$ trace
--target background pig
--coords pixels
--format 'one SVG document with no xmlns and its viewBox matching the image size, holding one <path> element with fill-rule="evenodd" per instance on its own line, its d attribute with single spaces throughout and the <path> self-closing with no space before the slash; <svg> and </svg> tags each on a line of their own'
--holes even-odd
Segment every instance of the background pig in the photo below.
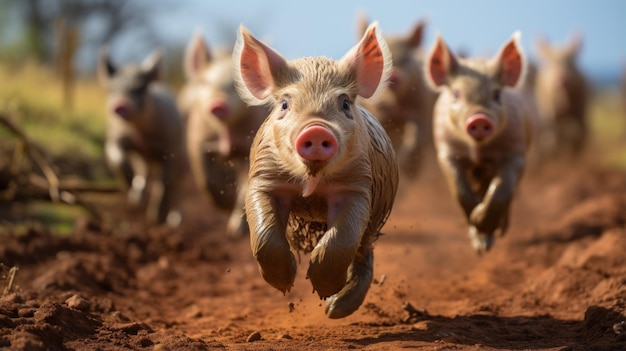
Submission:
<svg viewBox="0 0 626 351">
<path fill-rule="evenodd" d="M 508 225 L 509 209 L 515 190 L 524 170 L 526 150 L 530 144 L 531 122 L 521 91 L 513 88 L 522 83 L 525 69 L 525 60 L 518 42 L 519 36 L 517 32 L 491 60 L 461 59 L 451 52 L 442 38 L 438 36 L 428 58 L 426 72 L 433 85 L 441 91 L 435 107 L 434 118 L 434 134 L 439 164 L 447 180 L 451 192 L 462 208 L 469 222 L 469 234 L 472 245 L 479 254 L 492 246 L 495 232 L 505 233 Z"/>
<path fill-rule="evenodd" d="M 177 189 L 184 163 L 184 154 L 182 150 L 182 121 L 173 97 L 158 80 L 161 51 L 156 51 L 146 58 L 141 65 L 129 64 L 118 68 L 109 58 L 106 49 L 102 49 L 99 57 L 98 74 L 101 84 L 108 89 L 108 124 L 105 148 L 105 158 L 111 170 L 120 183 L 128 193 L 128 200 L 131 205 L 137 206 L 144 200 L 147 190 L 147 185 L 151 183 L 147 205 L 147 221 L 161 223 L 166 222 L 174 227 L 180 223 L 181 216 L 177 209 L 178 193 Z"/>
<path fill-rule="evenodd" d="M 271 103 L 273 110 L 257 133 L 250 154 L 251 162 L 245 208 L 250 228 L 251 247 L 262 275 L 269 284 L 286 293 L 292 287 L 296 272 L 296 261 L 291 249 L 311 252 L 307 275 L 321 299 L 328 298 L 326 312 L 329 318 L 341 318 L 353 313 L 362 303 L 371 283 L 373 271 L 373 245 L 392 208 L 398 181 L 397 163 L 391 143 L 383 128 L 371 114 L 355 103 L 357 97 L 370 98 L 387 78 L 391 67 L 390 54 L 375 23 L 366 32 L 362 40 L 339 61 L 318 57 L 287 61 L 280 54 L 258 40 L 246 28 L 241 27 L 234 54 L 237 72 L 236 77 L 240 93 L 250 104 Z"/>
<path fill-rule="evenodd" d="M 230 212 L 231 216 L 226 229 L 229 234 L 235 236 L 248 233 L 247 224 L 243 215 L 243 202 L 247 180 L 248 158 L 250 147 L 255 134 L 268 112 L 265 107 L 247 107 L 234 88 L 232 53 L 221 53 L 211 51 L 200 33 L 196 33 L 189 43 L 185 55 L 184 66 L 187 77 L 187 82 L 179 98 L 179 103 L 186 116 L 187 124 L 186 140 L 187 152 L 193 176 L 196 183 L 204 192 L 210 196 L 217 207 Z"/>
<path fill-rule="evenodd" d="M 432 149 L 432 111 L 437 94 L 428 87 L 423 71 L 424 54 L 421 48 L 425 27 L 425 21 L 419 21 L 408 33 L 397 35 L 387 35 L 385 39 L 390 50 L 393 62 L 393 69 L 386 88 L 376 99 L 363 105 L 377 117 L 390 137 L 397 154 L 398 160 L 402 174 L 411 179 L 417 175 L 426 153 Z M 369 22 L 365 16 L 359 16 L 359 36 L 363 35 Z"/>
<path fill-rule="evenodd" d="M 575 36 L 567 43 L 560 47 L 552 46 L 544 39 L 538 40 L 536 45 L 539 59 L 539 65 L 536 80 L 536 93 L 539 115 L 542 121 L 544 133 L 539 136 L 542 149 L 549 154 L 557 154 L 561 151 L 574 156 L 579 155 L 584 148 L 588 137 L 587 112 L 588 91 L 586 79 L 577 64 L 576 60 L 581 48 L 581 37 Z"/>
</svg>

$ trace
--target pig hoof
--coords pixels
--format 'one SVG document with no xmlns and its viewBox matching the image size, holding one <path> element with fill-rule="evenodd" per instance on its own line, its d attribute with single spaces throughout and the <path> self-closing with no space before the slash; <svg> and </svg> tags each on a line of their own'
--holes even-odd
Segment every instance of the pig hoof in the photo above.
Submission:
<svg viewBox="0 0 626 351">
<path fill-rule="evenodd" d="M 327 301 L 325 312 L 328 318 L 334 319 L 343 318 L 353 313 L 360 307 L 364 300 L 371 284 L 373 277 L 373 252 L 369 252 L 355 260 L 350 267 L 348 273 L 348 278 L 345 285 L 341 291 L 335 295 L 331 296 Z"/>
<path fill-rule="evenodd" d="M 469 235 L 472 246 L 477 253 L 480 254 L 487 252 L 492 246 L 495 240 L 494 236 L 479 232 L 474 226 L 470 226 L 468 235 Z"/>
</svg>

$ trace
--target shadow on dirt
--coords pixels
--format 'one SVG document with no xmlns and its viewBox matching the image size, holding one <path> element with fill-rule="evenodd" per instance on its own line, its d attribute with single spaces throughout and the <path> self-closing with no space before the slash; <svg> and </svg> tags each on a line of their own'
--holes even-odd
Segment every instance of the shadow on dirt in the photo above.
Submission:
<svg viewBox="0 0 626 351">
<path fill-rule="evenodd" d="M 379 336 L 374 338 L 370 337 L 357 339 L 344 339 L 344 341 L 364 346 L 399 341 L 445 342 L 459 345 L 478 346 L 517 350 L 562 348 L 562 350 L 624 350 L 626 346 L 626 333 L 619 334 L 614 330 L 626 317 L 617 311 L 596 306 L 592 306 L 587 309 L 583 320 L 560 320 L 547 315 L 528 317 L 524 316 L 508 317 L 475 314 L 473 315 L 449 317 L 441 316 L 422 316 L 418 318 L 409 318 L 404 322 L 412 324 L 411 330 L 407 332 L 393 333 L 383 333 Z"/>
</svg>

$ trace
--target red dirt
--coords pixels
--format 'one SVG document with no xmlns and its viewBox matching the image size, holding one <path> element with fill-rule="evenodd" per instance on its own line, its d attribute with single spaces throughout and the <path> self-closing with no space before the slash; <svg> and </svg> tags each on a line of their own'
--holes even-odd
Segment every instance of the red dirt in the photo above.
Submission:
<svg viewBox="0 0 626 351">
<path fill-rule="evenodd" d="M 264 282 L 251 255 L 247 239 L 231 240 L 223 234 L 226 216 L 216 213 L 199 195 L 190 195 L 186 205 L 188 222 L 182 229 L 146 228 L 116 217 L 112 225 L 96 226 L 84 220 L 77 224 L 74 235 L 62 236 L 35 228 L 19 233 L 5 225 L 0 237 L 0 263 L 19 267 L 14 292 L 0 299 L 0 349 L 17 350 L 340 350 L 348 349 L 385 350 L 410 348 L 424 350 L 464 349 L 477 350 L 626 350 L 626 173 L 597 168 L 586 162 L 577 162 L 575 166 L 553 165 L 540 173 L 528 173 L 513 204 L 511 229 L 505 237 L 497 239 L 492 251 L 479 258 L 471 249 L 461 211 L 452 200 L 438 170 L 432 166 L 412 184 L 402 183 L 394 210 L 375 249 L 375 281 L 362 307 L 346 319 L 330 320 L 324 316 L 324 302 L 319 300 L 304 275 L 308 257 L 303 256 L 294 288 L 285 296 Z"/>
</svg>

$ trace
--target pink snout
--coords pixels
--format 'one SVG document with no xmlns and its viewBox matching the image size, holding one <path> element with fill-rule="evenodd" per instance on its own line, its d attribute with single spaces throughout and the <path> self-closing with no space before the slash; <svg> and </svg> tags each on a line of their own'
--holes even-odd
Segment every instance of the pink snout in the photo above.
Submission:
<svg viewBox="0 0 626 351">
<path fill-rule="evenodd" d="M 477 141 L 481 141 L 487 138 L 493 134 L 494 130 L 494 126 L 492 121 L 487 115 L 483 114 L 475 114 L 466 119 L 466 131 L 471 137 Z"/>
<path fill-rule="evenodd" d="M 230 110 L 229 106 L 226 102 L 221 100 L 218 100 L 211 103 L 209 108 L 211 113 L 212 114 L 216 116 L 217 118 L 222 119 L 222 120 L 227 118 L 230 112 Z"/>
<path fill-rule="evenodd" d="M 388 87 L 392 89 L 397 89 L 402 83 L 402 79 L 401 74 L 397 69 L 393 69 L 388 79 Z"/>
<path fill-rule="evenodd" d="M 300 132 L 296 139 L 295 146 L 298 153 L 302 158 L 308 161 L 326 161 L 336 154 L 338 147 L 338 141 L 330 130 L 322 126 L 315 125 L 306 128 Z"/>
<path fill-rule="evenodd" d="M 132 110 L 127 104 L 123 103 L 119 103 L 113 108 L 113 112 L 119 116 L 125 119 L 129 119 L 131 117 L 132 111 Z"/>
</svg>

